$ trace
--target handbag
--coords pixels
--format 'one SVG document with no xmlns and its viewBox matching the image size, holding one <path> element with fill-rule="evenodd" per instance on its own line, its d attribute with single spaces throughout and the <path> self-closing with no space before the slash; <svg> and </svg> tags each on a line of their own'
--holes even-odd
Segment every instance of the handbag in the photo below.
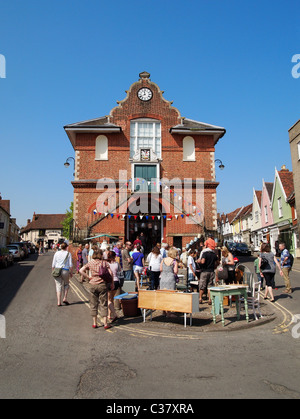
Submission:
<svg viewBox="0 0 300 419">
<path fill-rule="evenodd" d="M 269 263 L 267 259 L 263 256 L 261 256 L 261 260 L 260 267 L 261 270 L 265 269 L 269 267 Z"/>
<path fill-rule="evenodd" d="M 217 276 L 219 280 L 227 280 L 228 278 L 228 268 L 225 264 L 224 266 L 219 266 L 217 269 Z"/>
<path fill-rule="evenodd" d="M 69 254 L 69 252 L 68 252 L 66 257 L 63 263 L 62 267 L 58 268 L 54 268 L 52 272 L 52 276 L 55 278 L 57 278 L 61 276 L 61 273 L 64 266 L 68 258 Z"/>
<path fill-rule="evenodd" d="M 99 268 L 99 277 L 101 277 L 106 283 L 112 282 L 113 278 L 112 278 L 111 274 L 110 274 L 106 264 L 104 266 L 102 261 Z"/>
</svg>

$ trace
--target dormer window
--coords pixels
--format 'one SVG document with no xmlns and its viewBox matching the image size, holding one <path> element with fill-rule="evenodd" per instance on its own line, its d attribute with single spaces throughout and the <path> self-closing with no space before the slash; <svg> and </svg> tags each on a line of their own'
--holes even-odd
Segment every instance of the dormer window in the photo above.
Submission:
<svg viewBox="0 0 300 419">
<path fill-rule="evenodd" d="M 130 157 L 132 158 L 137 151 L 141 149 L 151 149 L 154 151 L 158 158 L 161 158 L 161 125 L 160 121 L 149 119 L 139 119 L 131 121 L 130 126 Z"/>
</svg>

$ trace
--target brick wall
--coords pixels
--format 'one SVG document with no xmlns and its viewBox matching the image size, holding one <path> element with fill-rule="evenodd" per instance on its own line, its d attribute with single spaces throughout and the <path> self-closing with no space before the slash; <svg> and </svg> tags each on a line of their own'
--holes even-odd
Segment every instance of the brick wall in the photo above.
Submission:
<svg viewBox="0 0 300 419">
<path fill-rule="evenodd" d="M 119 170 L 127 170 L 129 179 L 131 176 L 131 165 L 129 161 L 130 139 L 130 120 L 138 118 L 153 118 L 161 121 L 162 153 L 162 161 L 160 167 L 160 177 L 169 179 L 178 178 L 182 179 L 187 178 L 203 178 L 208 182 L 214 182 L 214 139 L 212 135 L 193 135 L 195 142 L 195 153 L 196 161 L 184 162 L 182 142 L 185 135 L 171 134 L 170 128 L 180 123 L 181 119 L 179 111 L 163 98 L 162 93 L 157 85 L 148 79 L 142 79 L 132 85 L 125 99 L 110 112 L 110 122 L 122 127 L 122 133 L 106 134 L 108 141 L 108 160 L 95 160 L 95 143 L 97 134 L 77 134 L 76 145 L 76 173 L 74 187 L 74 216 L 80 228 L 84 229 L 99 217 L 93 215 L 97 199 L 104 190 L 97 191 L 94 184 L 89 187 L 76 184 L 76 180 L 105 178 L 119 179 Z M 178 218 L 172 217 L 172 220 L 166 221 L 165 236 L 168 242 L 172 245 L 173 235 L 182 234 L 184 244 L 188 243 L 195 235 L 203 233 L 203 228 L 197 225 L 189 224 L 179 216 Z M 216 182 L 205 187 L 204 201 L 205 227 L 210 230 L 216 230 Z M 113 217 L 107 216 L 93 228 L 93 234 L 101 232 L 125 236 L 125 222 L 115 216 Z M 153 93 L 153 98 L 148 102 L 142 102 L 137 97 L 137 92 L 143 86 L 149 86 Z M 174 216 L 174 210 L 172 206 L 169 213 Z M 195 195 L 193 191 L 193 204 L 195 204 Z"/>
</svg>

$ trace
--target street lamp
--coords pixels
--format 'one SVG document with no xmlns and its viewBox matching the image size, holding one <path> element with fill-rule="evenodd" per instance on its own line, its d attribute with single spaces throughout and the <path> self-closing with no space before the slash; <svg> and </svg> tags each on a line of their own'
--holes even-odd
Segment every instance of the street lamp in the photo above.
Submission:
<svg viewBox="0 0 300 419">
<path fill-rule="evenodd" d="M 66 159 L 66 163 L 65 161 L 64 165 L 67 169 L 70 165 L 70 163 L 68 161 L 71 159 L 73 159 L 74 163 L 74 171 L 73 176 L 75 176 L 75 159 L 73 157 L 69 157 Z"/>
<path fill-rule="evenodd" d="M 222 170 L 225 168 L 225 167 L 220 159 L 216 159 L 215 162 L 221 163 L 219 165 L 219 169 Z"/>
</svg>

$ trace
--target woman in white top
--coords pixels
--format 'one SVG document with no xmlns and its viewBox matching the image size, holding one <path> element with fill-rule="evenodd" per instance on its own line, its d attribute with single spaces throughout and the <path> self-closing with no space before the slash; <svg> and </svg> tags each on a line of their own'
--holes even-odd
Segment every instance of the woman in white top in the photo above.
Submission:
<svg viewBox="0 0 300 419">
<path fill-rule="evenodd" d="M 67 251 L 68 244 L 62 242 L 61 246 L 61 250 L 56 252 L 54 255 L 52 263 L 52 270 L 55 268 L 62 268 L 61 276 L 56 278 L 55 278 L 57 298 L 57 306 L 61 306 L 62 289 L 64 289 L 63 303 L 66 305 L 69 305 L 69 302 L 67 300 L 67 296 L 69 288 L 69 277 L 72 277 L 73 273 L 73 269 L 72 258 L 71 253 Z"/>
<path fill-rule="evenodd" d="M 188 269 L 188 289 L 190 286 L 190 281 L 192 281 L 197 280 L 196 273 L 196 267 L 194 258 L 195 258 L 197 254 L 196 250 L 192 250 L 189 254 L 187 263 Z"/>
<path fill-rule="evenodd" d="M 151 283 L 150 288 L 151 290 L 158 289 L 159 285 L 160 269 L 161 262 L 162 260 L 162 256 L 160 252 L 160 250 L 156 245 L 148 256 L 147 259 L 148 264 L 148 268 L 150 272 L 150 281 Z"/>
</svg>

